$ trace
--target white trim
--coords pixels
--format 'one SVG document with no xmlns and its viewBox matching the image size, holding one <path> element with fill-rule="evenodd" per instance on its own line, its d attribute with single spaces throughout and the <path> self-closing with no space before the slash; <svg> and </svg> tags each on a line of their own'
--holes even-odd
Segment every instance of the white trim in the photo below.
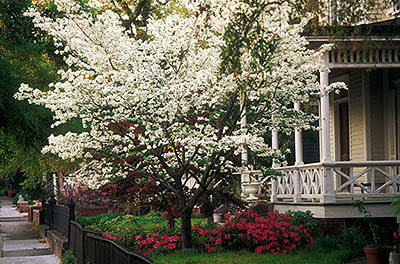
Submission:
<svg viewBox="0 0 400 264">
<path fill-rule="evenodd" d="M 400 63 L 396 62 L 392 62 L 394 63 L 380 63 L 376 64 L 372 63 L 329 63 L 328 66 L 331 69 L 336 69 L 340 68 L 345 69 L 361 69 L 380 68 L 400 68 Z"/>
<path fill-rule="evenodd" d="M 345 103 L 349 104 L 348 105 L 348 130 L 349 136 L 348 134 L 349 142 L 349 160 L 350 158 L 350 134 L 351 136 L 350 127 L 350 103 L 349 96 L 345 97 L 347 98 L 343 98 L 334 101 L 334 115 L 335 129 L 334 133 L 336 145 L 335 143 L 335 160 L 337 161 L 341 161 L 340 152 L 341 154 L 340 141 L 341 143 L 340 132 L 341 129 L 340 124 L 341 123 L 339 119 L 340 118 L 339 111 L 339 105 Z"/>
<path fill-rule="evenodd" d="M 348 88 L 348 93 L 347 97 L 342 98 L 338 99 L 335 100 L 333 95 L 332 101 L 333 113 L 334 120 L 332 120 L 333 132 L 334 136 L 333 145 L 332 147 L 334 151 L 334 157 L 333 155 L 334 160 L 340 161 L 340 132 L 338 109 L 337 105 L 341 103 L 347 102 L 348 104 L 348 110 L 349 114 L 348 118 L 349 124 L 349 158 L 351 158 L 351 154 L 350 137 L 351 133 L 350 118 L 350 94 L 351 90 L 350 83 L 350 75 L 349 73 L 345 73 L 338 76 L 332 79 L 332 82 L 345 82 Z"/>
<path fill-rule="evenodd" d="M 371 41 L 378 41 L 387 42 L 388 38 L 386 37 L 372 36 L 374 37 L 362 36 L 350 36 L 346 38 L 337 38 L 333 39 L 332 37 L 326 36 L 305 36 L 306 39 L 310 42 L 323 42 L 332 43 L 334 39 L 337 42 L 365 42 L 366 40 Z M 393 42 L 400 41 L 400 37 L 399 36 L 395 36 L 391 38 L 389 38 L 389 40 Z"/>
<path fill-rule="evenodd" d="M 334 99 L 334 103 L 337 104 L 339 104 L 344 103 L 349 101 L 349 96 L 346 97 L 345 97 L 338 99 Z"/>
</svg>

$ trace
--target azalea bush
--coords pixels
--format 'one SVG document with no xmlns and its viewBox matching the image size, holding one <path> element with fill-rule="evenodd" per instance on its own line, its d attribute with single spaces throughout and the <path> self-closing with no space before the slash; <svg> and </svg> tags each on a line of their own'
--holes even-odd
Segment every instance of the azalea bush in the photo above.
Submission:
<svg viewBox="0 0 400 264">
<path fill-rule="evenodd" d="M 274 213 L 269 213 L 267 218 L 260 217 L 257 213 L 250 210 L 236 213 L 232 216 L 228 214 L 225 215 L 226 221 L 222 227 L 217 226 L 215 229 L 211 230 L 195 226 L 193 228 L 195 240 L 201 247 L 208 252 L 213 252 L 219 248 L 233 250 L 245 249 L 254 250 L 258 253 L 266 252 L 270 252 L 274 254 L 283 253 L 289 253 L 298 248 L 312 245 L 313 239 L 306 228 L 302 225 L 298 226 L 292 224 L 291 217 L 284 214 Z"/>
<path fill-rule="evenodd" d="M 106 232 L 102 232 L 102 236 L 114 241 L 118 240 L 117 239 L 116 237 L 111 235 L 110 233 Z"/>
<path fill-rule="evenodd" d="M 155 250 L 163 252 L 168 252 L 175 251 L 180 248 L 181 242 L 181 236 L 177 235 L 161 235 L 157 232 L 153 232 L 155 233 L 143 235 L 145 236 L 139 235 L 135 236 L 137 249 L 142 252 L 146 256 L 150 256 Z"/>
<path fill-rule="evenodd" d="M 284 213 L 291 218 L 292 225 L 293 224 L 299 226 L 301 225 L 305 227 L 313 238 L 315 238 L 323 234 L 322 230 L 321 229 L 321 220 L 313 217 L 313 216 L 312 212 L 308 210 L 304 212 L 305 211 L 301 211 L 289 210 Z"/>
<path fill-rule="evenodd" d="M 395 232 L 393 233 L 394 243 L 393 247 L 392 248 L 394 252 L 400 253 L 400 228 Z"/>
</svg>

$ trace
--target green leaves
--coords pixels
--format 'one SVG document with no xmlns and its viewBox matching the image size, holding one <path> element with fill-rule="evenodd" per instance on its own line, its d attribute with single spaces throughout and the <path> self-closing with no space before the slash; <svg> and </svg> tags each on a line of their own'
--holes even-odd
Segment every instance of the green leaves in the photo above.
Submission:
<svg viewBox="0 0 400 264">
<path fill-rule="evenodd" d="M 53 120 L 50 111 L 40 106 L 30 105 L 26 102 L 17 101 L 13 97 L 21 83 L 27 83 L 31 86 L 43 90 L 48 90 L 48 84 L 57 80 L 58 58 L 52 55 L 53 46 L 48 37 L 39 32 L 33 27 L 32 19 L 22 14 L 32 5 L 31 0 L 1 0 L 0 5 L 0 172 L 3 178 L 10 179 L 17 184 L 22 180 L 22 186 L 28 190 L 33 190 L 39 188 L 43 181 L 43 175 L 56 171 L 67 171 L 70 165 L 52 155 L 42 155 L 41 150 L 46 143 L 48 135 L 56 132 L 49 129 Z M 43 12 L 55 14 L 54 7 L 50 6 Z M 15 175 L 23 175 L 23 178 L 15 177 Z"/>
<path fill-rule="evenodd" d="M 237 76 L 241 75 L 243 70 L 241 60 L 244 53 L 248 53 L 252 58 L 251 65 L 253 69 L 265 70 L 268 69 L 269 57 L 275 50 L 277 39 L 267 38 L 263 38 L 266 34 L 264 27 L 262 25 L 262 15 L 264 15 L 268 5 L 267 1 L 254 1 L 244 0 L 243 3 L 247 4 L 247 10 L 242 10 L 237 13 L 225 32 L 224 38 L 226 45 L 222 47 L 221 58 L 222 56 L 221 72 L 227 74 L 233 73 Z M 252 12 L 247 11 L 251 8 Z M 242 86 L 248 86 L 249 82 L 248 84 Z"/>
</svg>

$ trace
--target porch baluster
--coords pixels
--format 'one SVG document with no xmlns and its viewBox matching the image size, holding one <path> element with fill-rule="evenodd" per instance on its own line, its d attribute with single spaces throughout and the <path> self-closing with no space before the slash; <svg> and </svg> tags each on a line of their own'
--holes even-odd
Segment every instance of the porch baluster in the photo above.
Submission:
<svg viewBox="0 0 400 264">
<path fill-rule="evenodd" d="M 375 174 L 375 168 L 372 167 L 371 170 L 371 193 L 375 193 L 376 191 L 376 182 L 375 177 L 376 179 Z"/>
<path fill-rule="evenodd" d="M 294 188 L 294 193 L 293 202 L 295 203 L 300 202 L 301 198 L 300 185 L 300 173 L 298 169 L 297 168 L 294 172 L 293 170 L 294 180 L 293 184 Z"/>
<path fill-rule="evenodd" d="M 351 181 L 349 192 L 352 194 L 354 194 L 354 169 L 355 168 L 351 167 L 349 169 L 349 181 Z"/>
<path fill-rule="evenodd" d="M 320 202 L 323 203 L 335 203 L 336 201 L 334 193 L 334 180 L 333 168 L 331 168 L 325 167 L 323 170 L 323 176 L 322 183 L 323 181 L 322 196 Z"/>
</svg>

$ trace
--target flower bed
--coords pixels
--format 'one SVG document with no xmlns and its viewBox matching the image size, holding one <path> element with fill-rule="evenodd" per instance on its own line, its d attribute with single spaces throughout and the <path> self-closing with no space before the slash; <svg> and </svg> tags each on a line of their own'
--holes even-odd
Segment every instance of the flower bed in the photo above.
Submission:
<svg viewBox="0 0 400 264">
<path fill-rule="evenodd" d="M 240 212 L 233 215 L 225 215 L 226 220 L 223 226 L 209 226 L 193 224 L 193 244 L 196 249 L 210 253 L 229 250 L 240 250 L 245 249 L 259 253 L 268 252 L 275 254 L 282 253 L 289 253 L 301 247 L 311 247 L 313 240 L 307 229 L 301 225 L 297 226 L 292 223 L 292 218 L 285 214 L 272 213 L 265 218 L 258 216 L 258 214 L 249 210 Z M 139 230 L 140 225 L 137 217 L 127 216 L 120 216 L 118 217 L 102 217 L 98 223 L 90 222 L 88 226 L 98 231 L 102 232 L 103 236 L 111 240 L 115 240 L 124 245 L 140 252 L 147 256 L 157 253 L 176 252 L 181 250 L 181 239 L 180 235 L 176 230 L 170 231 L 166 228 L 157 226 L 151 230 Z M 107 229 L 100 230 L 101 227 L 107 227 Z"/>
<path fill-rule="evenodd" d="M 160 251 L 174 251 L 178 248 L 180 247 L 180 236 L 176 236 L 160 235 L 160 234 L 156 232 L 151 235 L 147 233 L 145 237 L 140 236 L 142 235 L 137 235 L 135 238 L 139 247 L 140 251 L 144 252 L 143 254 L 146 256 L 150 256 L 153 252 L 153 251 L 157 249 Z"/>
<path fill-rule="evenodd" d="M 222 227 L 217 227 L 213 230 L 205 229 L 195 226 L 193 228 L 195 240 L 198 246 L 203 248 L 206 252 L 213 252 L 220 249 L 237 250 L 242 249 L 255 250 L 258 254 L 266 251 L 274 254 L 283 253 L 289 253 L 300 247 L 312 245 L 313 240 L 306 229 L 302 226 L 296 226 L 291 223 L 291 218 L 284 214 L 270 213 L 267 218 L 260 217 L 255 213 L 250 210 L 235 214 L 232 216 L 226 213 L 225 218 L 227 219 Z"/>
</svg>

